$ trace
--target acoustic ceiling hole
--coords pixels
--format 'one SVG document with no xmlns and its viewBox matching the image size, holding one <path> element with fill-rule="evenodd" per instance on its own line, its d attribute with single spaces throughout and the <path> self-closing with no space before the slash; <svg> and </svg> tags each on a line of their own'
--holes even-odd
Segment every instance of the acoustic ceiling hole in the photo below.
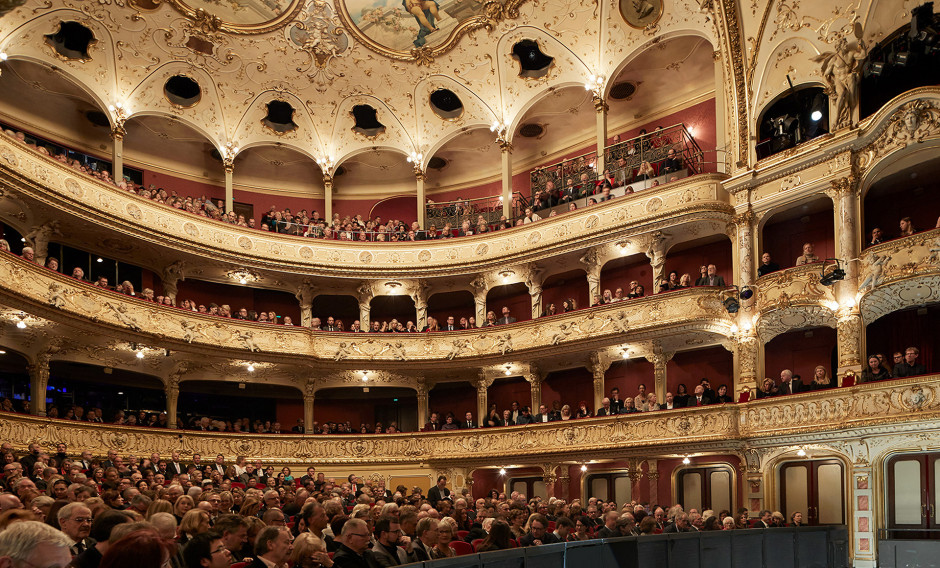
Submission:
<svg viewBox="0 0 940 568">
<path fill-rule="evenodd" d="M 59 30 L 55 33 L 44 36 L 47 43 L 61 56 L 70 60 L 85 60 L 90 59 L 88 49 L 96 40 L 91 30 L 78 22 L 70 21 L 59 22 Z"/>
<path fill-rule="evenodd" d="M 181 75 L 176 75 L 168 79 L 164 87 L 164 94 L 171 103 L 183 107 L 192 107 L 200 101 L 202 95 L 200 86 L 196 81 L 188 77 Z"/>
<path fill-rule="evenodd" d="M 554 58 L 549 56 L 542 52 L 536 41 L 526 39 L 520 41 L 514 45 L 512 51 L 513 57 L 519 61 L 520 67 L 520 77 L 533 78 L 539 78 L 545 76 L 553 63 Z"/>
<path fill-rule="evenodd" d="M 266 104 L 267 109 L 267 113 L 265 117 L 262 121 L 265 125 L 276 132 L 281 134 L 292 131 L 297 129 L 297 125 L 293 121 L 293 117 L 295 110 L 287 101 L 274 100 Z"/>
<path fill-rule="evenodd" d="M 459 118 L 463 111 L 463 105 L 459 97 L 454 93 L 447 89 L 438 89 L 430 94 L 430 106 L 435 113 L 442 118 L 447 119 Z"/>
<path fill-rule="evenodd" d="M 373 107 L 369 105 L 355 105 L 352 110 L 354 121 L 353 131 L 368 137 L 374 137 L 385 131 L 386 127 L 377 120 L 377 110 Z"/>
</svg>

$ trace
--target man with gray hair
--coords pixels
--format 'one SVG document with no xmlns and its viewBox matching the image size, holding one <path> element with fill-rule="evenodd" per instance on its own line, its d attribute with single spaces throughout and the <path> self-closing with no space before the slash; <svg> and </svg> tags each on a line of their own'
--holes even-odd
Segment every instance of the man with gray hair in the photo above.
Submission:
<svg viewBox="0 0 940 568">
<path fill-rule="evenodd" d="M 63 506 L 58 512 L 57 516 L 61 530 L 72 542 L 71 547 L 72 555 L 77 556 L 96 543 L 95 541 L 89 538 L 90 531 L 92 524 L 92 514 L 90 509 L 80 502 L 74 502 Z"/>
<path fill-rule="evenodd" d="M 367 550 L 370 541 L 371 535 L 365 522 L 361 519 L 350 519 L 343 526 L 341 534 L 342 542 L 333 559 L 335 568 L 369 568 L 374 565 L 371 551 Z"/>
<path fill-rule="evenodd" d="M 256 538 L 254 550 L 256 557 L 248 568 L 267 568 L 271 566 L 281 566 L 287 562 L 292 550 L 292 537 L 289 530 L 285 527 L 269 527 L 262 529 Z"/>
<path fill-rule="evenodd" d="M 35 521 L 23 521 L 12 524 L 0 534 L 0 568 L 11 568 L 14 564 L 45 568 L 65 568 L 71 561 L 70 547 L 71 542 L 68 536 L 48 525 Z"/>
</svg>

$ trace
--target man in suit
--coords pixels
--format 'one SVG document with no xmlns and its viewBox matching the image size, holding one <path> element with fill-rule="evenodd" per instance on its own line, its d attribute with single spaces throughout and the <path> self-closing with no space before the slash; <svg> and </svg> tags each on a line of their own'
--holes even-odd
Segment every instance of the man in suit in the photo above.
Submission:
<svg viewBox="0 0 940 568">
<path fill-rule="evenodd" d="M 709 264 L 702 273 L 702 276 L 694 282 L 696 286 L 717 286 L 722 287 L 726 286 L 723 276 L 717 275 L 717 270 L 715 264 Z"/>
<path fill-rule="evenodd" d="M 919 355 L 919 348 L 912 346 L 906 349 L 903 362 L 895 366 L 893 372 L 893 376 L 897 378 L 922 375 L 927 373 L 926 367 L 916 362 Z"/>
<path fill-rule="evenodd" d="M 427 500 L 435 509 L 439 509 L 438 503 L 443 500 L 448 500 L 451 494 L 450 490 L 446 487 L 447 478 L 443 474 L 437 478 L 437 484 L 429 490 Z"/>
<path fill-rule="evenodd" d="M 224 476 L 226 467 L 224 461 L 224 457 L 221 453 L 216 456 L 215 462 L 211 465 L 211 470 L 219 472 L 220 474 Z"/>
<path fill-rule="evenodd" d="M 327 317 L 325 326 L 321 329 L 324 331 L 340 331 L 338 327 L 336 326 L 334 318 L 331 316 Z"/>
<path fill-rule="evenodd" d="M 305 428 L 304 424 L 303 419 L 297 419 L 297 421 L 296 425 L 292 428 L 292 432 L 295 433 L 304 434 L 305 432 Z"/>
<path fill-rule="evenodd" d="M 781 373 L 780 377 L 782 382 L 778 388 L 779 395 L 791 394 L 795 394 L 803 391 L 803 385 L 801 380 L 795 380 L 792 371 L 788 369 L 784 369 Z"/>
<path fill-rule="evenodd" d="M 167 477 L 172 479 L 173 476 L 176 476 L 186 472 L 186 468 L 184 466 L 180 461 L 180 456 L 179 452 L 173 451 L 171 458 L 171 462 L 166 465 Z"/>
<path fill-rule="evenodd" d="M 551 421 L 550 415 L 546 406 L 543 404 L 539 406 L 539 413 L 534 416 L 534 423 L 540 423 L 547 422 Z"/>
<path fill-rule="evenodd" d="M 659 404 L 659 410 L 670 410 L 675 409 L 681 407 L 674 402 L 674 396 L 672 392 L 667 392 L 665 396 L 665 402 Z"/>
<path fill-rule="evenodd" d="M 477 425 L 473 418 L 472 412 L 467 412 L 465 415 L 465 420 L 461 424 L 461 429 L 472 429 L 477 428 Z"/>
<path fill-rule="evenodd" d="M 604 517 L 604 526 L 595 532 L 595 538 L 609 538 L 621 536 L 616 526 L 619 518 L 619 512 L 615 510 L 609 510 Z"/>
<path fill-rule="evenodd" d="M 432 412 L 429 421 L 424 425 L 423 431 L 439 431 L 441 428 L 438 415 L 436 412 Z"/>
<path fill-rule="evenodd" d="M 507 306 L 503 306 L 501 310 L 502 317 L 497 320 L 497 324 L 500 325 L 514 323 L 518 320 L 511 316 L 510 310 Z"/>
<path fill-rule="evenodd" d="M 100 464 L 100 466 L 104 471 L 112 467 L 116 467 L 115 465 L 117 457 L 117 452 L 113 450 L 109 450 L 107 453 L 107 459 Z M 31 471 L 30 469 L 26 471 Z"/>
<path fill-rule="evenodd" d="M 399 547 L 402 533 L 398 519 L 390 515 L 383 515 L 375 522 L 375 533 L 377 537 L 377 541 L 372 551 L 376 566 L 386 567 L 403 565 L 409 563 L 407 555 L 403 549 Z"/>
<path fill-rule="evenodd" d="M 535 546 L 546 544 L 553 544 L 558 542 L 557 537 L 551 532 L 547 531 L 548 525 L 547 519 L 543 515 L 537 514 L 531 517 L 529 521 L 529 532 L 519 539 L 518 543 L 520 547 Z"/>
<path fill-rule="evenodd" d="M 292 539 L 289 529 L 285 526 L 268 526 L 261 530 L 255 541 L 255 557 L 248 568 L 265 568 L 284 565 L 288 561 L 292 548 Z"/>
<path fill-rule="evenodd" d="M 522 413 L 518 401 L 512 401 L 510 411 L 510 416 L 514 424 L 518 424 L 518 419 Z"/>
<path fill-rule="evenodd" d="M 678 512 L 676 515 L 673 523 L 667 526 L 663 531 L 663 533 L 675 533 L 694 532 L 694 529 L 690 525 L 688 513 L 682 512 Z"/>
<path fill-rule="evenodd" d="M 704 386 L 700 384 L 695 387 L 694 395 L 689 399 L 688 406 L 703 406 L 707 405 L 712 404 L 712 400 L 704 395 Z"/>
<path fill-rule="evenodd" d="M 57 516 L 61 530 L 73 542 L 70 546 L 72 556 L 75 557 L 97 543 L 89 537 L 92 521 L 92 514 L 90 509 L 81 502 L 72 502 L 59 509 Z"/>
<path fill-rule="evenodd" d="M 81 453 L 80 459 L 74 461 L 73 464 L 79 464 L 82 470 L 90 470 L 92 463 L 92 451 L 86 450 Z M 151 467 L 155 467 L 155 463 L 154 465 Z"/>
<path fill-rule="evenodd" d="M 609 398 L 610 402 L 610 414 L 620 414 L 622 411 L 624 406 L 623 401 L 620 397 L 619 388 L 615 387 L 611 389 L 611 393 Z"/>
<path fill-rule="evenodd" d="M 759 518 L 752 523 L 751 528 L 757 528 L 762 529 L 771 527 L 772 512 L 769 510 L 762 510 L 759 514 Z"/>
<path fill-rule="evenodd" d="M 444 331 L 456 331 L 457 329 L 454 316 L 448 316 L 445 324 L 442 329 Z"/>
<path fill-rule="evenodd" d="M 430 517 L 426 517 L 417 522 L 416 533 L 416 538 L 413 542 L 412 552 L 409 556 L 409 562 L 417 562 L 431 560 L 431 549 L 437 544 L 439 539 L 438 520 Z"/>
<path fill-rule="evenodd" d="M 560 401 L 557 400 L 553 402 L 552 410 L 549 413 L 549 421 L 561 421 L 561 406 Z"/>
<path fill-rule="evenodd" d="M 601 407 L 596 411 L 596 416 L 608 416 L 614 414 L 612 411 L 610 398 L 604 397 L 602 400 Z"/>
</svg>

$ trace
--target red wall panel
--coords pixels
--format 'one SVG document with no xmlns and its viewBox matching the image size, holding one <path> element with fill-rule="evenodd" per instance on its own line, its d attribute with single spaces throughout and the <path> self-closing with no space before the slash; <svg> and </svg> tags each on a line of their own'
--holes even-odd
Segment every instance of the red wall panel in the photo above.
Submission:
<svg viewBox="0 0 940 568">
<path fill-rule="evenodd" d="M 443 417 L 449 412 L 453 413 L 458 422 L 463 420 L 466 412 L 472 412 L 475 421 L 477 417 L 477 397 L 476 388 L 467 382 L 458 382 L 456 383 L 440 383 L 430 390 L 428 394 L 429 417 L 431 412 L 437 412 Z"/>
<path fill-rule="evenodd" d="M 514 401 L 518 402 L 520 408 L 531 404 L 531 391 L 529 383 L 522 377 L 509 377 L 497 379 L 489 388 L 487 394 L 488 405 L 496 403 L 500 414 L 504 410 L 511 408 L 511 403 Z M 537 409 L 534 409 L 533 414 L 537 413 Z"/>
<path fill-rule="evenodd" d="M 549 277 L 543 287 L 542 304 L 545 311 L 551 303 L 555 305 L 557 313 L 562 313 L 562 305 L 565 299 L 574 299 L 577 307 L 581 308 L 589 306 L 589 291 L 586 273 L 580 269 L 560 275 Z"/>
<path fill-rule="evenodd" d="M 572 415 L 577 412 L 579 402 L 583 400 L 593 412 L 593 378 L 592 373 L 583 367 L 549 373 L 542 385 L 542 400 L 550 409 L 553 402 L 557 399 L 562 405 L 567 404 L 571 406 Z"/>
<path fill-rule="evenodd" d="M 610 289 L 613 295 L 618 287 L 623 288 L 625 297 L 629 292 L 629 283 L 634 280 L 643 286 L 647 295 L 653 293 L 652 270 L 649 260 L 644 254 L 637 254 L 618 259 L 611 260 L 604 265 L 601 272 L 601 292 L 606 289 Z"/>
<path fill-rule="evenodd" d="M 867 346 L 868 354 L 884 353 L 890 363 L 894 351 L 904 352 L 909 345 L 919 348 L 921 353 L 918 362 L 926 366 L 928 372 L 937 370 L 934 363 L 940 344 L 940 335 L 934 332 L 940 328 L 940 305 L 934 304 L 922 309 L 911 309 L 895 312 L 882 317 L 867 326 Z"/>
<path fill-rule="evenodd" d="M 487 297 L 487 310 L 491 310 L 495 312 L 497 320 L 503 316 L 501 311 L 504 306 L 509 308 L 511 315 L 519 321 L 531 320 L 532 310 L 531 297 L 528 292 L 528 288 L 523 284 L 517 283 L 508 285 L 498 286 L 489 290 Z"/>
<path fill-rule="evenodd" d="M 731 241 L 725 237 L 721 241 L 697 246 L 676 252 L 671 251 L 667 253 L 663 276 L 668 276 L 669 272 L 676 270 L 680 276 L 685 273 L 689 273 L 693 282 L 701 276 L 700 269 L 702 265 L 715 264 L 718 275 L 722 276 L 728 286 L 733 284 L 732 248 Z"/>
<path fill-rule="evenodd" d="M 779 385 L 780 372 L 785 369 L 789 369 L 800 375 L 804 384 L 808 384 L 812 379 L 815 367 L 819 365 L 824 365 L 832 377 L 837 341 L 836 330 L 828 327 L 818 327 L 807 330 L 797 330 L 779 335 L 765 345 L 765 376 L 773 378 Z M 758 387 L 762 379 L 758 378 Z"/>
<path fill-rule="evenodd" d="M 143 173 L 143 183 L 144 187 L 148 187 L 152 184 L 157 188 L 161 188 L 165 189 L 169 192 L 176 191 L 178 195 L 183 196 L 200 197 L 203 195 L 214 200 L 224 199 L 225 191 L 224 185 L 218 185 L 206 182 L 195 181 L 174 176 L 145 170 Z"/>
<path fill-rule="evenodd" d="M 188 299 L 208 305 L 213 302 L 219 305 L 228 304 L 232 309 L 233 313 L 244 307 L 250 310 L 261 311 L 274 311 L 280 316 L 290 316 L 296 326 L 300 321 L 300 312 L 299 305 L 293 294 L 274 290 L 254 289 L 244 286 L 229 285 L 188 279 L 178 283 L 177 305 L 181 304 L 182 300 Z M 162 294 L 162 285 L 154 288 L 157 295 Z"/>
<path fill-rule="evenodd" d="M 468 291 L 455 291 L 432 295 L 428 300 L 428 315 L 437 319 L 441 326 L 446 325 L 446 318 L 451 315 L 455 317 L 455 325 L 459 324 L 460 317 L 475 317 L 475 307 L 473 295 Z"/>
<path fill-rule="evenodd" d="M 605 396 L 609 396 L 611 389 L 615 387 L 619 389 L 621 399 L 634 396 L 638 391 L 639 384 L 646 384 L 648 392 L 653 392 L 653 364 L 644 359 L 636 358 L 623 361 L 614 362 L 605 374 Z"/>
<path fill-rule="evenodd" d="M 701 378 L 708 378 L 713 389 L 717 391 L 718 387 L 723 384 L 728 385 L 729 393 L 733 392 L 733 354 L 720 346 L 676 353 L 673 358 L 667 365 L 667 391 L 675 393 L 679 383 L 685 384 L 689 393 L 693 393 L 695 385 L 699 384 Z"/>
<path fill-rule="evenodd" d="M 404 195 L 385 199 L 379 201 L 373 205 L 368 213 L 368 218 L 380 217 L 383 219 L 395 219 L 403 221 L 409 225 L 417 219 L 417 199 L 416 195 Z M 367 213 L 363 211 L 363 216 Z"/>
<path fill-rule="evenodd" d="M 324 202 L 322 198 L 302 197 L 292 197 L 240 190 L 236 188 L 233 192 L 233 198 L 235 202 L 253 204 L 253 212 L 256 222 L 260 220 L 262 215 L 273 205 L 280 211 L 289 208 L 294 215 L 302 210 L 306 210 L 309 214 L 317 210 L 321 218 L 325 215 Z"/>
<path fill-rule="evenodd" d="M 761 243 L 763 250 L 758 252 L 758 263 L 762 252 L 769 252 L 773 260 L 783 268 L 793 267 L 797 258 L 803 254 L 803 244 L 809 241 L 815 245 L 815 254 L 822 259 L 834 257 L 835 253 L 834 231 L 833 226 L 834 221 L 831 209 L 816 213 L 800 218 L 776 222 L 772 217 L 763 230 Z"/>
<path fill-rule="evenodd" d="M 276 420 L 281 423 L 282 431 L 289 432 L 293 427 L 297 425 L 297 420 L 303 420 L 304 416 L 304 405 L 302 400 L 293 400 L 281 399 L 276 402 Z"/>
<path fill-rule="evenodd" d="M 898 184 L 884 189 L 877 187 L 873 188 L 866 197 L 864 203 L 865 233 L 863 243 L 870 242 L 871 229 L 879 226 L 885 233 L 885 239 L 895 238 L 899 233 L 899 221 L 905 216 L 910 217 L 917 231 L 935 228 L 937 221 L 937 213 L 940 209 L 940 182 L 922 175 L 914 179 L 901 180 Z"/>
</svg>

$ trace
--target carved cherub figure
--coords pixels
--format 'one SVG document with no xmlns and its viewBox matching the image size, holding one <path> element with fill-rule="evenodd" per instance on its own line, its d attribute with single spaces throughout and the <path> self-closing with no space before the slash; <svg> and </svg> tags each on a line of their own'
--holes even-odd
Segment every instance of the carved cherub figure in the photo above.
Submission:
<svg viewBox="0 0 940 568">
<path fill-rule="evenodd" d="M 49 289 L 48 300 L 53 307 L 60 308 L 66 304 L 65 293 L 65 287 L 56 282 L 50 283 Z"/>
</svg>

